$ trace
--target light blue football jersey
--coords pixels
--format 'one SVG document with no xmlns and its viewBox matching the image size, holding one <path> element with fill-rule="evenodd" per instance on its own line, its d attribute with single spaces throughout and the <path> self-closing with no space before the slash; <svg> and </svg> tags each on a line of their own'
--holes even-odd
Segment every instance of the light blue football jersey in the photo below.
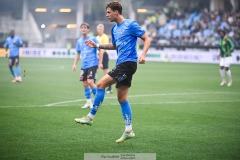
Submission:
<svg viewBox="0 0 240 160">
<path fill-rule="evenodd" d="M 116 48 L 118 56 L 116 63 L 116 65 L 117 65 L 124 62 L 130 61 L 137 62 L 138 56 L 137 58 L 137 53 L 136 46 L 137 38 L 142 36 L 145 32 L 136 21 L 126 19 L 120 24 L 115 24 L 112 28 L 112 33 L 111 31 L 112 37 L 112 43 L 116 45 Z"/>
<path fill-rule="evenodd" d="M 76 46 L 76 50 L 79 54 L 80 53 L 82 65 L 81 67 L 82 69 L 86 69 L 94 66 L 98 66 L 98 62 L 99 62 L 97 54 L 97 48 L 92 48 L 87 46 L 85 43 L 86 40 L 92 40 L 96 43 L 99 44 L 99 43 L 96 37 L 94 36 L 90 36 L 86 38 L 83 38 L 83 37 L 78 40 Z"/>
<path fill-rule="evenodd" d="M 20 47 L 16 45 L 15 45 L 12 43 L 23 44 L 22 40 L 18 37 L 16 36 L 15 35 L 12 39 L 12 37 L 8 37 L 6 40 L 5 45 L 6 46 L 10 49 L 10 52 L 9 57 L 15 57 L 19 56 L 19 49 Z"/>
</svg>

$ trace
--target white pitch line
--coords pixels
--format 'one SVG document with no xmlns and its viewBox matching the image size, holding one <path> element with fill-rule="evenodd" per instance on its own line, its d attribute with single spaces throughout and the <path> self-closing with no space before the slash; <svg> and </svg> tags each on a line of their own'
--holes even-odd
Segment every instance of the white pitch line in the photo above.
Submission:
<svg viewBox="0 0 240 160">
<path fill-rule="evenodd" d="M 226 95 L 233 94 L 240 94 L 240 93 L 236 92 L 191 92 L 193 93 L 187 92 L 189 93 L 171 93 L 153 94 L 137 95 L 133 95 L 127 96 L 133 98 L 140 97 L 159 96 L 173 96 L 190 95 L 205 95 L 212 94 L 210 95 L 219 94 L 228 94 Z M 219 101 L 178 101 L 160 102 L 155 102 L 157 103 L 151 102 L 135 103 L 131 102 L 131 104 L 137 105 L 156 104 L 178 104 L 197 103 L 235 103 L 240 102 L 240 100 L 221 101 L 221 100 Z M 65 105 L 63 104 L 78 102 L 86 101 L 86 99 L 80 99 L 76 100 L 71 100 L 59 102 L 47 104 L 48 105 L 32 105 L 26 106 L 0 106 L 0 108 L 4 108 L 19 107 L 44 107 L 63 106 L 68 106 L 70 105 Z M 104 103 L 104 106 L 111 105 L 120 105 L 117 103 Z M 105 97 L 105 99 L 117 99 L 117 97 Z"/>
<path fill-rule="evenodd" d="M 229 92 L 231 93 L 223 92 L 195 92 L 191 93 L 187 92 L 188 93 L 166 93 L 156 94 L 152 94 L 136 95 L 131 95 L 127 96 L 130 98 L 131 96 L 131 98 L 142 97 L 159 96 L 172 96 L 187 95 L 200 95 L 215 94 L 237 94 L 235 93 L 240 94 L 237 92 Z M 86 99 L 78 99 L 80 100 L 75 100 L 65 101 L 53 103 L 45 105 L 46 106 L 52 106 L 64 104 L 68 103 L 72 103 L 77 102 L 86 101 Z M 105 99 L 114 99 L 117 97 L 105 97 Z"/>
<path fill-rule="evenodd" d="M 171 101 L 161 102 L 150 102 L 136 103 L 132 103 L 132 102 L 129 104 L 134 105 L 142 105 L 157 104 L 189 104 L 194 103 L 192 104 L 197 103 L 235 103 L 240 102 L 240 100 L 223 101 L 221 101 L 221 100 L 219 101 L 179 101 L 171 102 L 173 101 L 169 102 Z M 112 105 L 110 106 L 114 105 L 118 105 L 120 104 L 112 103 L 108 103 L 106 104 L 102 104 L 106 106 L 108 105 Z"/>
<path fill-rule="evenodd" d="M 80 99 L 76 100 L 72 100 L 60 102 L 53 103 L 45 105 L 43 106 L 55 106 L 67 103 L 72 103 L 77 102 L 86 101 L 86 99 Z M 104 99 L 113 99 L 117 97 L 115 97 L 107 97 Z"/>
<path fill-rule="evenodd" d="M 240 102 L 240 100 L 223 101 L 219 100 L 221 101 L 179 101 L 171 102 L 173 101 L 159 102 L 150 102 L 136 103 L 132 103 L 131 101 L 131 105 L 147 105 L 151 104 L 154 105 L 159 104 L 157 105 L 162 104 L 187 104 L 204 103 L 236 103 Z M 56 105 L 52 106 L 40 105 L 32 106 L 28 105 L 30 106 L 0 106 L 0 108 L 11 108 L 15 107 L 16 108 L 20 107 L 24 108 L 23 107 L 27 108 L 34 107 L 55 107 L 53 106 L 58 107 L 56 106 L 61 107 L 71 106 L 69 105 Z M 109 106 L 117 106 L 120 104 L 116 103 L 103 103 L 104 107 Z"/>
</svg>

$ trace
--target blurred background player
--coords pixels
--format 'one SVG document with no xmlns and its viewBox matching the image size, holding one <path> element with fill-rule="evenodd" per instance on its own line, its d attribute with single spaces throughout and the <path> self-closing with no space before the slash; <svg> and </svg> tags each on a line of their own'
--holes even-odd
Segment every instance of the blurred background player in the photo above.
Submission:
<svg viewBox="0 0 240 160">
<path fill-rule="evenodd" d="M 98 35 L 97 38 L 100 44 L 109 44 L 109 38 L 104 32 L 104 25 L 102 24 L 98 24 L 97 27 L 97 31 Z M 103 69 L 104 75 L 108 73 L 109 69 L 108 70 L 109 66 L 109 57 L 106 51 L 107 50 L 102 50 L 104 51 L 103 58 Z M 112 90 L 111 85 L 107 88 L 106 93 L 110 94 L 108 93 L 112 93 Z"/>
<path fill-rule="evenodd" d="M 6 50 L 6 58 L 8 55 L 8 49 L 10 49 L 9 60 L 9 67 L 11 74 L 14 78 L 12 81 L 13 83 L 18 82 L 22 82 L 20 66 L 19 65 L 19 48 L 23 46 L 23 43 L 21 39 L 17 36 L 15 36 L 15 32 L 14 30 L 10 30 L 10 35 L 6 40 L 5 44 Z M 15 74 L 13 67 L 15 64 L 17 74 Z"/>
<path fill-rule="evenodd" d="M 232 61 L 232 53 L 234 49 L 234 45 L 230 39 L 226 37 L 226 32 L 224 30 L 220 30 L 219 32 L 220 36 L 219 46 L 220 50 L 220 55 L 219 53 L 220 61 L 220 75 L 222 80 L 220 84 L 222 86 L 226 83 L 225 74 L 225 70 L 226 72 L 226 73 L 228 80 L 227 86 L 231 86 L 232 84 L 232 78 L 231 74 L 230 65 Z"/>
<path fill-rule="evenodd" d="M 76 51 L 77 53 L 72 67 L 73 71 L 76 71 L 76 67 L 80 57 L 81 55 L 81 61 L 82 63 L 80 75 L 80 79 L 83 83 L 85 98 L 86 96 L 87 101 L 85 105 L 81 107 L 84 108 L 92 107 L 91 94 L 91 90 L 94 95 L 96 94 L 96 85 L 94 82 L 95 76 L 98 68 L 102 68 L 102 55 L 103 53 L 101 49 L 99 52 L 99 60 L 97 54 L 97 49 L 95 48 L 88 47 L 85 43 L 86 40 L 93 40 L 95 43 L 100 44 L 95 36 L 89 36 L 88 34 L 90 30 L 90 27 L 88 23 L 84 23 L 80 25 L 81 34 L 82 32 L 82 36 L 77 42 L 76 47 Z"/>
</svg>

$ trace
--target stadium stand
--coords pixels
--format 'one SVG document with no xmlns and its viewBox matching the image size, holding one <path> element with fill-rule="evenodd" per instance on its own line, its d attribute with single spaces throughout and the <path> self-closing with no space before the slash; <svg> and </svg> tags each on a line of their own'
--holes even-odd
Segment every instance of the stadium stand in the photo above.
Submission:
<svg viewBox="0 0 240 160">
<path fill-rule="evenodd" d="M 128 1 L 120 0 L 126 9 L 123 13 L 126 18 L 135 19 L 147 30 L 152 39 L 151 46 L 160 49 L 173 47 L 178 49 L 193 48 L 203 48 L 208 49 L 217 47 L 218 35 L 218 29 L 225 29 L 236 47 L 240 48 L 240 13 L 239 9 L 240 3 L 236 0 L 227 1 L 221 0 L 198 0 L 194 1 L 188 0 L 134 0 Z M 76 39 L 80 36 L 78 27 L 77 26 L 85 20 L 92 26 L 95 26 L 99 23 L 103 23 L 106 28 L 106 33 L 110 35 L 112 24 L 106 20 L 104 7 L 108 0 L 91 0 L 87 1 L 83 0 L 44 0 L 40 1 L 24 0 L 11 0 L 9 1 L 0 1 L 0 47 L 2 47 L 10 29 L 14 29 L 18 35 L 22 38 L 26 47 L 43 47 L 48 48 L 61 47 L 65 47 L 70 41 L 74 47 Z M 38 13 L 34 11 L 37 7 L 42 7 L 47 9 L 47 13 Z M 71 8 L 71 13 L 60 13 L 59 8 Z M 145 8 L 149 11 L 145 13 L 139 13 L 138 8 Z M 72 28 L 67 28 L 68 23 L 77 25 Z M 231 5 L 232 1 L 236 3 L 236 6 Z M 95 27 L 91 31 L 96 34 Z M 239 8 L 234 10 L 232 7 Z M 218 7 L 221 3 L 222 7 Z"/>
<path fill-rule="evenodd" d="M 202 10 L 198 9 L 195 9 L 191 11 L 180 11 L 180 9 L 174 10 L 168 9 L 164 9 L 159 12 L 161 13 L 156 13 L 151 16 L 147 17 L 143 25 L 147 28 L 148 32 L 152 39 L 154 44 L 158 46 L 173 47 L 197 47 L 213 48 L 218 46 L 218 42 L 219 38 L 218 32 L 221 28 L 227 32 L 229 38 L 232 40 L 236 47 L 240 47 L 240 23 L 238 19 L 239 15 L 235 12 L 230 13 L 222 11 L 212 11 L 210 12 L 206 9 Z"/>
</svg>

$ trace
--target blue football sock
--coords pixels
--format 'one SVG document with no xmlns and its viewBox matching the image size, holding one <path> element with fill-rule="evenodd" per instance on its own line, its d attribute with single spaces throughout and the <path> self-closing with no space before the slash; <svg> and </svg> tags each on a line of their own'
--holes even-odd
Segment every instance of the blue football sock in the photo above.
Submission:
<svg viewBox="0 0 240 160">
<path fill-rule="evenodd" d="M 15 73 L 14 72 L 13 67 L 9 67 L 11 75 L 14 77 L 15 77 Z"/>
<path fill-rule="evenodd" d="M 97 88 L 92 88 L 92 92 L 95 97 L 96 93 Z"/>
<path fill-rule="evenodd" d="M 84 92 L 86 99 L 91 99 L 91 91 L 89 87 L 85 88 L 84 87 Z"/>
<path fill-rule="evenodd" d="M 97 111 L 104 99 L 105 93 L 105 89 L 100 88 L 96 88 L 96 94 L 94 100 L 93 106 L 90 112 L 92 115 L 95 115 Z"/>
<path fill-rule="evenodd" d="M 126 102 L 119 102 L 121 106 L 122 112 L 124 118 L 125 124 L 125 126 L 128 126 L 132 124 L 132 112 L 131 107 L 128 101 L 124 101 Z"/>
<path fill-rule="evenodd" d="M 20 66 L 16 66 L 17 76 L 20 77 L 21 77 L 21 73 Z"/>
</svg>

